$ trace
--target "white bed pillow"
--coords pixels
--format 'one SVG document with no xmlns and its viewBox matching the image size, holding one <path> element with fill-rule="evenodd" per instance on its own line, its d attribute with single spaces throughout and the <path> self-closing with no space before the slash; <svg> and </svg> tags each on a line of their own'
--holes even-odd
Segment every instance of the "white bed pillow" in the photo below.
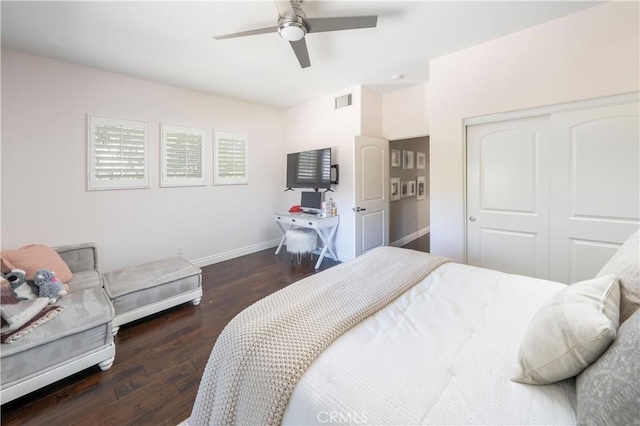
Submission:
<svg viewBox="0 0 640 426">
<path fill-rule="evenodd" d="M 516 382 L 531 384 L 549 384 L 577 375 L 600 357 L 615 339 L 619 324 L 619 315 L 620 291 L 617 278 L 613 274 L 569 285 L 556 294 L 543 305 L 530 322 L 521 343 L 518 361 L 518 373 L 511 379 Z"/>
<path fill-rule="evenodd" d="M 620 324 L 627 320 L 634 312 L 640 308 L 640 230 L 629 237 L 623 245 L 600 271 L 597 276 L 598 277 L 610 274 L 615 274 L 619 281 L 621 295 L 620 306 Z"/>
</svg>

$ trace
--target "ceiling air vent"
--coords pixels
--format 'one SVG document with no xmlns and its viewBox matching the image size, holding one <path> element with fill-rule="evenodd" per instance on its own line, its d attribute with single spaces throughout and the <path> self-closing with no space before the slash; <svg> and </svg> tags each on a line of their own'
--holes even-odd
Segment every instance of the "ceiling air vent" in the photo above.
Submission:
<svg viewBox="0 0 640 426">
<path fill-rule="evenodd" d="M 346 107 L 352 105 L 352 94 L 349 94 L 341 96 L 335 98 L 335 109 L 338 109 Z"/>
</svg>

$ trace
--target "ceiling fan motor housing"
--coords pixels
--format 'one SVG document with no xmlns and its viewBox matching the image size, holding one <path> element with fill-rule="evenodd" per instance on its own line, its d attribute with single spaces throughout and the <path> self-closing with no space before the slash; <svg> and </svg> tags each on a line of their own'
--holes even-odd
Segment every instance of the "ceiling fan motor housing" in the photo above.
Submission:
<svg viewBox="0 0 640 426">
<path fill-rule="evenodd" d="M 291 42 L 300 40 L 304 38 L 307 32 L 307 30 L 302 17 L 297 16 L 294 18 L 284 17 L 279 19 L 278 24 L 278 32 L 282 38 L 286 40 Z"/>
</svg>

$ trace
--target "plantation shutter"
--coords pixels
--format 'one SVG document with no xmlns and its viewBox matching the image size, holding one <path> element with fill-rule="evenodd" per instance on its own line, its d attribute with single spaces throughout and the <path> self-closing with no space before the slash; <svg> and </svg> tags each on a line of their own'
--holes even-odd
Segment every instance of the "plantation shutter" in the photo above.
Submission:
<svg viewBox="0 0 640 426">
<path fill-rule="evenodd" d="M 162 137 L 161 141 L 162 163 L 161 186 L 165 187 L 178 186 L 197 186 L 206 184 L 205 176 L 204 149 L 204 130 L 200 129 L 176 126 L 162 125 Z"/>
<path fill-rule="evenodd" d="M 248 135 L 244 134 L 227 132 L 216 131 L 214 141 L 215 156 L 214 177 L 214 185 L 241 184 L 248 184 Z"/>
<path fill-rule="evenodd" d="M 88 169 L 89 173 L 88 190 L 131 188 L 148 188 L 148 123 L 144 122 L 109 118 L 89 115 L 88 158 Z"/>
</svg>

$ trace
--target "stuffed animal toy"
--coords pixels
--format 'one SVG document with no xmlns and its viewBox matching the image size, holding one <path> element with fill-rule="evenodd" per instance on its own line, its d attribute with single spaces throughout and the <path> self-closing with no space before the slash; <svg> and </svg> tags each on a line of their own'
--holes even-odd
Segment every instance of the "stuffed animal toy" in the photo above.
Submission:
<svg viewBox="0 0 640 426">
<path fill-rule="evenodd" d="M 59 279 L 55 277 L 55 273 L 49 269 L 39 269 L 34 276 L 34 282 L 39 288 L 39 297 L 44 297 L 49 298 L 49 304 L 53 304 L 62 296 L 66 295 L 67 293 L 63 284 Z"/>
<path fill-rule="evenodd" d="M 19 300 L 28 300 L 37 298 L 38 296 L 31 285 L 26 281 L 26 271 L 19 269 L 14 269 L 4 277 L 10 283 L 13 293 L 14 297 Z"/>
</svg>

